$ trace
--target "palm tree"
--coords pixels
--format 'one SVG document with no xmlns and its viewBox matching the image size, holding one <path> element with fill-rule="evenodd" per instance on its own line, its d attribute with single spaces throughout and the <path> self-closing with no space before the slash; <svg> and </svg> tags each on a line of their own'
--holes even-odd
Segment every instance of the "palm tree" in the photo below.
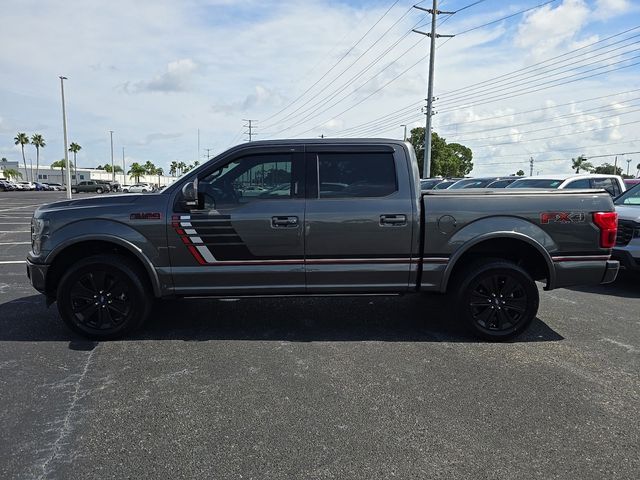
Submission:
<svg viewBox="0 0 640 480">
<path fill-rule="evenodd" d="M 640 177 L 640 162 L 637 166 L 637 172 L 636 176 L 637 178 Z"/>
<path fill-rule="evenodd" d="M 160 168 L 156 168 L 155 173 L 157 176 L 158 174 L 158 187 L 160 184 L 160 177 L 165 174 L 164 173 L 163 168 L 159 167 Z"/>
<path fill-rule="evenodd" d="M 64 186 L 65 182 L 64 170 L 66 167 L 66 163 L 65 159 L 62 159 L 52 163 L 50 167 L 53 169 L 57 168 L 61 168 L 62 180 L 61 182 Z M 73 170 L 74 165 L 73 162 L 70 162 L 70 166 Z"/>
<path fill-rule="evenodd" d="M 147 161 L 144 165 L 145 173 L 149 175 L 155 175 L 156 166 L 150 161 Z"/>
<path fill-rule="evenodd" d="M 187 167 L 187 165 L 183 162 L 179 162 L 178 165 L 179 175 L 182 175 Z"/>
<path fill-rule="evenodd" d="M 74 155 L 74 166 L 76 181 L 75 183 L 77 184 L 77 154 L 82 148 L 78 143 L 72 142 L 69 147 L 69 151 L 73 153 Z"/>
<path fill-rule="evenodd" d="M 576 169 L 576 174 L 580 174 L 580 169 L 582 169 L 588 172 L 589 172 L 593 169 L 593 165 L 589 162 L 588 162 L 586 157 L 583 154 L 576 159 L 572 159 L 572 168 Z"/>
<path fill-rule="evenodd" d="M 4 177 L 10 180 L 14 178 L 17 180 L 22 177 L 22 175 L 18 170 L 14 169 L 7 169 L 3 170 Z"/>
<path fill-rule="evenodd" d="M 29 139 L 26 133 L 19 132 L 18 133 L 14 139 L 15 145 L 21 145 L 25 175 L 28 181 L 28 174 L 26 165 L 26 161 L 24 151 L 24 145 L 29 144 Z"/>
<path fill-rule="evenodd" d="M 175 176 L 177 171 L 178 166 L 178 162 L 176 161 L 172 161 L 170 165 L 170 169 L 169 171 L 170 175 Z"/>
<path fill-rule="evenodd" d="M 136 162 L 135 162 L 131 164 L 129 172 L 127 172 L 130 176 L 131 179 L 135 179 L 135 183 L 139 183 L 140 176 L 141 177 L 145 177 L 143 176 L 147 173 L 145 167 L 141 165 Z"/>
<path fill-rule="evenodd" d="M 39 152 L 40 148 L 44 148 L 46 145 L 44 139 L 41 134 L 33 134 L 31 140 L 31 144 L 35 146 L 37 151 L 36 177 L 38 177 L 39 171 Z M 32 176 L 33 178 L 33 174 L 32 172 Z"/>
</svg>

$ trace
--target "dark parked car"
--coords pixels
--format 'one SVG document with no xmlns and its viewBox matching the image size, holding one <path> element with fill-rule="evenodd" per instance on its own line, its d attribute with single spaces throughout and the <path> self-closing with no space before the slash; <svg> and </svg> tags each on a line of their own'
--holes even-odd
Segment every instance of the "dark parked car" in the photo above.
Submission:
<svg viewBox="0 0 640 480">
<path fill-rule="evenodd" d="M 110 191 L 110 186 L 107 184 L 99 183 L 95 181 L 91 180 L 89 181 L 83 181 L 71 187 L 71 192 L 73 193 L 88 192 L 101 194 L 101 193 Z"/>
<path fill-rule="evenodd" d="M 481 178 L 468 178 L 462 179 L 447 188 L 454 190 L 457 189 L 480 188 L 486 188 L 490 184 L 498 180 L 500 180 L 504 177 L 485 177 Z"/>
<path fill-rule="evenodd" d="M 16 187 L 11 183 L 5 180 L 0 180 L 0 191 L 15 191 L 16 189 Z"/>
<path fill-rule="evenodd" d="M 513 177 L 511 178 L 506 178 L 498 180 L 495 181 L 488 184 L 486 188 L 505 188 L 509 185 L 514 182 L 519 178 L 517 177 Z"/>
</svg>

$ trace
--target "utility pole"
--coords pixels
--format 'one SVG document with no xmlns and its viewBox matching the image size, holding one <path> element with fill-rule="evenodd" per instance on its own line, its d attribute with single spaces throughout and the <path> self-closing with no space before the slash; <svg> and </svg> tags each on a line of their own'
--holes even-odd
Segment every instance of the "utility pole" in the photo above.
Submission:
<svg viewBox="0 0 640 480">
<path fill-rule="evenodd" d="M 633 159 L 628 159 L 626 160 L 627 162 L 627 171 L 626 175 L 629 176 L 629 172 L 630 164 L 632 160 Z M 614 174 L 616 174 L 616 171 L 614 171 Z"/>
<path fill-rule="evenodd" d="M 207 154 L 206 152 L 206 159 L 209 160 L 210 158 L 210 151 L 214 149 L 208 148 L 203 149 L 206 150 Z"/>
<path fill-rule="evenodd" d="M 253 119 L 243 119 L 244 122 L 246 122 L 243 126 L 243 127 L 249 129 L 243 133 L 248 136 L 248 141 L 251 142 L 252 140 L 253 135 L 255 135 L 253 132 L 253 122 L 257 121 Z"/>
<path fill-rule="evenodd" d="M 199 160 L 200 156 L 200 149 L 201 151 L 200 144 L 200 130 L 198 127 L 197 132 L 197 151 L 196 160 Z"/>
<path fill-rule="evenodd" d="M 401 140 L 406 141 L 407 139 L 407 125 L 403 124 L 402 123 L 401 127 L 404 127 L 404 130 L 403 139 Z"/>
<path fill-rule="evenodd" d="M 435 39 L 442 37 L 452 37 L 455 35 L 444 35 L 436 34 L 436 20 L 438 14 L 453 14 L 457 12 L 446 12 L 437 10 L 437 0 L 433 0 L 432 5 L 432 9 L 428 9 L 415 5 L 414 8 L 427 12 L 431 14 L 431 33 L 426 33 L 414 29 L 411 31 L 430 37 L 430 47 L 429 70 L 428 84 L 427 103 L 427 110 L 424 145 L 424 153 L 423 178 L 429 178 L 431 174 L 431 131 L 433 107 L 433 93 L 435 58 Z"/>
<path fill-rule="evenodd" d="M 116 182 L 115 181 L 115 174 L 114 163 L 113 144 L 113 132 L 114 131 L 110 130 L 110 136 L 111 152 L 111 156 L 112 176 L 112 181 Z"/>
<path fill-rule="evenodd" d="M 534 162 L 534 158 L 532 157 L 530 157 L 530 176 L 533 176 Z"/>
<path fill-rule="evenodd" d="M 122 147 L 122 162 L 123 176 L 123 180 L 122 184 L 123 186 L 126 182 L 126 175 L 125 156 L 125 149 L 126 148 Z"/>
<path fill-rule="evenodd" d="M 64 90 L 64 81 L 68 78 L 63 76 L 59 76 L 61 83 L 62 110 L 63 118 L 63 124 L 64 146 L 64 155 L 65 163 L 67 171 L 67 198 L 70 199 L 72 198 L 71 191 L 71 172 L 68 154 L 67 130 L 66 115 L 65 103 Z"/>
</svg>

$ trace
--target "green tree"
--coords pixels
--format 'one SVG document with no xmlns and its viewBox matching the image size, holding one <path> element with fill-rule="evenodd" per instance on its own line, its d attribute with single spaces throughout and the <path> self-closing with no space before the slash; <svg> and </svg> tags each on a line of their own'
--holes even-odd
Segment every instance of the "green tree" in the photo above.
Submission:
<svg viewBox="0 0 640 480">
<path fill-rule="evenodd" d="M 65 159 L 61 159 L 52 163 L 50 167 L 52 169 L 61 168 L 62 180 L 61 184 L 65 184 L 66 182 L 65 178 L 64 171 L 66 167 L 66 163 Z M 70 161 L 70 166 L 72 170 L 74 166 L 73 162 Z"/>
<path fill-rule="evenodd" d="M 592 164 L 588 162 L 586 157 L 583 154 L 576 159 L 572 158 L 572 168 L 576 170 L 576 174 L 579 174 L 581 169 L 587 172 L 591 172 L 594 168 Z"/>
<path fill-rule="evenodd" d="M 179 162 L 178 165 L 178 175 L 183 175 L 181 174 L 185 173 L 187 166 L 184 162 Z"/>
<path fill-rule="evenodd" d="M 74 174 L 76 178 L 75 184 L 76 183 L 77 185 L 77 154 L 82 148 L 78 143 L 72 142 L 69 147 L 69 151 L 73 153 L 74 157 L 73 163 L 74 165 Z"/>
<path fill-rule="evenodd" d="M 522 170 L 518 170 L 516 173 L 516 176 L 524 176 L 525 174 L 526 173 Z"/>
<path fill-rule="evenodd" d="M 25 173 L 26 179 L 29 180 L 28 175 L 26 164 L 26 161 L 24 151 L 24 145 L 29 144 L 29 138 L 26 133 L 19 132 L 14 139 L 15 146 L 16 145 L 21 145 L 22 154 Z"/>
<path fill-rule="evenodd" d="M 19 171 L 15 169 L 4 169 L 3 172 L 4 177 L 10 180 L 13 179 L 17 180 L 22 178 L 22 174 Z"/>
<path fill-rule="evenodd" d="M 147 172 L 144 166 L 143 166 L 136 162 L 135 162 L 130 165 L 130 170 L 127 172 L 131 179 L 134 179 L 136 183 L 139 183 L 140 179 L 140 177 L 144 177 Z"/>
<path fill-rule="evenodd" d="M 431 176 L 459 177 L 463 177 L 473 170 L 472 155 L 472 151 L 466 146 L 456 143 L 447 144 L 446 140 L 433 131 L 431 142 L 432 153 L 431 170 Z M 424 156 L 424 127 L 418 127 L 411 130 L 411 134 L 410 141 L 414 147 L 416 154 L 420 171 L 423 172 Z"/>
<path fill-rule="evenodd" d="M 111 173 L 115 171 L 115 173 L 122 173 L 123 171 L 122 167 L 118 166 L 120 165 L 115 165 L 112 167 L 111 165 L 107 164 L 106 163 L 102 169 L 106 171 L 104 172 Z"/>
<path fill-rule="evenodd" d="M 620 167 L 615 167 L 615 166 L 608 163 L 605 163 L 601 165 L 596 167 L 595 168 L 593 172 L 594 173 L 599 174 L 622 175 L 622 168 Z"/>
<path fill-rule="evenodd" d="M 144 165 L 145 173 L 149 175 L 155 175 L 156 166 L 150 161 L 147 161 Z"/>
<path fill-rule="evenodd" d="M 35 146 L 37 153 L 36 176 L 36 178 L 38 178 L 39 170 L 39 156 L 40 148 L 44 148 L 46 145 L 45 141 L 42 135 L 40 134 L 33 134 L 31 140 L 31 144 Z M 33 178 L 33 171 L 32 173 L 32 180 Z"/>
<path fill-rule="evenodd" d="M 178 162 L 176 161 L 172 161 L 170 165 L 170 169 L 169 171 L 170 175 L 175 176 L 177 172 L 178 164 Z"/>
<path fill-rule="evenodd" d="M 159 167 L 155 169 L 155 173 L 158 177 L 158 187 L 160 184 L 160 177 L 164 175 L 164 171 L 163 168 Z"/>
</svg>

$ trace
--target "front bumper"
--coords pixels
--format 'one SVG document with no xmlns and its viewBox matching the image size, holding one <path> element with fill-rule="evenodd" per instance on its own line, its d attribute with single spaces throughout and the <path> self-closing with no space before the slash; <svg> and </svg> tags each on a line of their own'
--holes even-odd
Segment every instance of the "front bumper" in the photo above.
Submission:
<svg viewBox="0 0 640 480">
<path fill-rule="evenodd" d="M 33 263 L 28 259 L 26 260 L 27 270 L 27 275 L 33 287 L 38 291 L 42 293 L 46 293 L 46 276 L 50 265 L 38 264 Z"/>
</svg>

